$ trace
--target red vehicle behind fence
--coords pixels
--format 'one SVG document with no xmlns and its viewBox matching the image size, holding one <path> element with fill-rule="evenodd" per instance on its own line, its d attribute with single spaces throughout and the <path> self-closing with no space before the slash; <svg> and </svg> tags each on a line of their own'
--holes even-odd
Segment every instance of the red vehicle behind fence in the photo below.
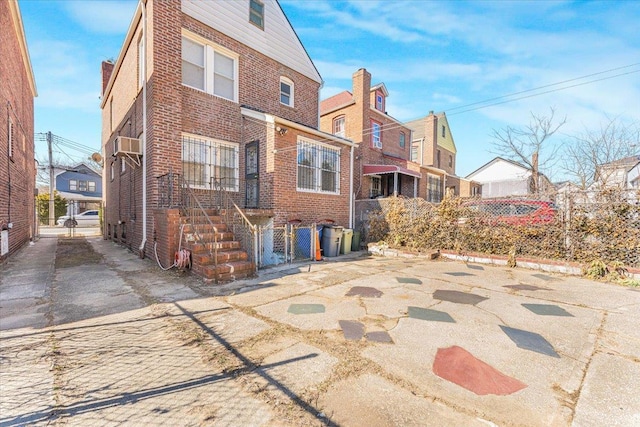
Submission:
<svg viewBox="0 0 640 427">
<path fill-rule="evenodd" d="M 463 208 L 469 209 L 475 217 L 482 221 L 488 221 L 489 223 L 509 225 L 536 225 L 553 223 L 557 218 L 557 208 L 551 201 L 506 199 L 488 199 L 467 202 L 463 204 Z M 459 223 L 466 223 L 469 218 L 461 218 Z"/>
</svg>

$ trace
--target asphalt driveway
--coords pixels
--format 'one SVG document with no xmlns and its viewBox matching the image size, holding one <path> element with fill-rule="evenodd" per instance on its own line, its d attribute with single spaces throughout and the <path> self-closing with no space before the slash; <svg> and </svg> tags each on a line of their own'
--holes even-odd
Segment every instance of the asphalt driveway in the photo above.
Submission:
<svg viewBox="0 0 640 427">
<path fill-rule="evenodd" d="M 151 260 L 141 260 L 127 250 L 99 238 L 59 239 L 42 239 L 0 267 L 0 426 L 28 425 L 339 425 L 343 426 L 436 425 L 579 425 L 640 425 L 640 332 L 636 326 L 640 313 L 640 292 L 635 289 L 528 270 L 412 258 L 367 257 L 361 254 L 263 272 L 259 278 L 217 287 L 174 271 L 162 272 Z"/>
</svg>

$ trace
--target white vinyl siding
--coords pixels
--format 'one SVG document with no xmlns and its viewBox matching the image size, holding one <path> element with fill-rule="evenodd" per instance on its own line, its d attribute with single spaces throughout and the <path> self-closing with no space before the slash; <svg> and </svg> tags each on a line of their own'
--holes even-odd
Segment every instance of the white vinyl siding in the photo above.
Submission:
<svg viewBox="0 0 640 427">
<path fill-rule="evenodd" d="M 277 62 L 304 75 L 319 84 L 322 80 L 303 46 L 295 34 L 289 21 L 276 2 L 263 2 L 264 10 L 264 30 L 249 21 L 249 2 L 241 1 L 217 1 L 181 0 L 181 7 L 182 12 L 227 36 L 273 59 Z"/>
</svg>

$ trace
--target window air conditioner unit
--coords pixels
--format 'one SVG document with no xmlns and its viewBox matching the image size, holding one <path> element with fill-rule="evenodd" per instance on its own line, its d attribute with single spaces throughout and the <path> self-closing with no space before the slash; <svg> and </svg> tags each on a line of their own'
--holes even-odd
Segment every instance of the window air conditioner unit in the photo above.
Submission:
<svg viewBox="0 0 640 427">
<path fill-rule="evenodd" d="M 128 137 L 118 136 L 115 141 L 114 154 L 142 155 L 141 148 L 141 143 L 140 139 L 132 138 Z"/>
</svg>

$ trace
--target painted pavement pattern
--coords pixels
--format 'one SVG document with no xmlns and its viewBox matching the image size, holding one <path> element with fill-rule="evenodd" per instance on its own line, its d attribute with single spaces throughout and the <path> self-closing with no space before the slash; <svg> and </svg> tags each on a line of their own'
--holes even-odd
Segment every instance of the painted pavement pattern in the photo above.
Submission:
<svg viewBox="0 0 640 427">
<path fill-rule="evenodd" d="M 640 332 L 636 322 L 640 312 L 640 291 L 580 279 L 539 273 L 533 271 L 418 259 L 355 257 L 290 268 L 226 288 L 187 288 L 183 282 L 139 267 L 138 259 L 101 241 L 91 243 L 105 258 L 109 294 L 102 297 L 122 300 L 114 285 L 120 282 L 128 295 L 138 295 L 141 307 L 67 322 L 53 327 L 12 329 L 1 332 L 0 426 L 37 425 L 338 425 L 342 426 L 503 425 L 559 426 L 640 425 Z M 87 272 L 80 267 L 55 271 L 56 282 Z"/>
</svg>

